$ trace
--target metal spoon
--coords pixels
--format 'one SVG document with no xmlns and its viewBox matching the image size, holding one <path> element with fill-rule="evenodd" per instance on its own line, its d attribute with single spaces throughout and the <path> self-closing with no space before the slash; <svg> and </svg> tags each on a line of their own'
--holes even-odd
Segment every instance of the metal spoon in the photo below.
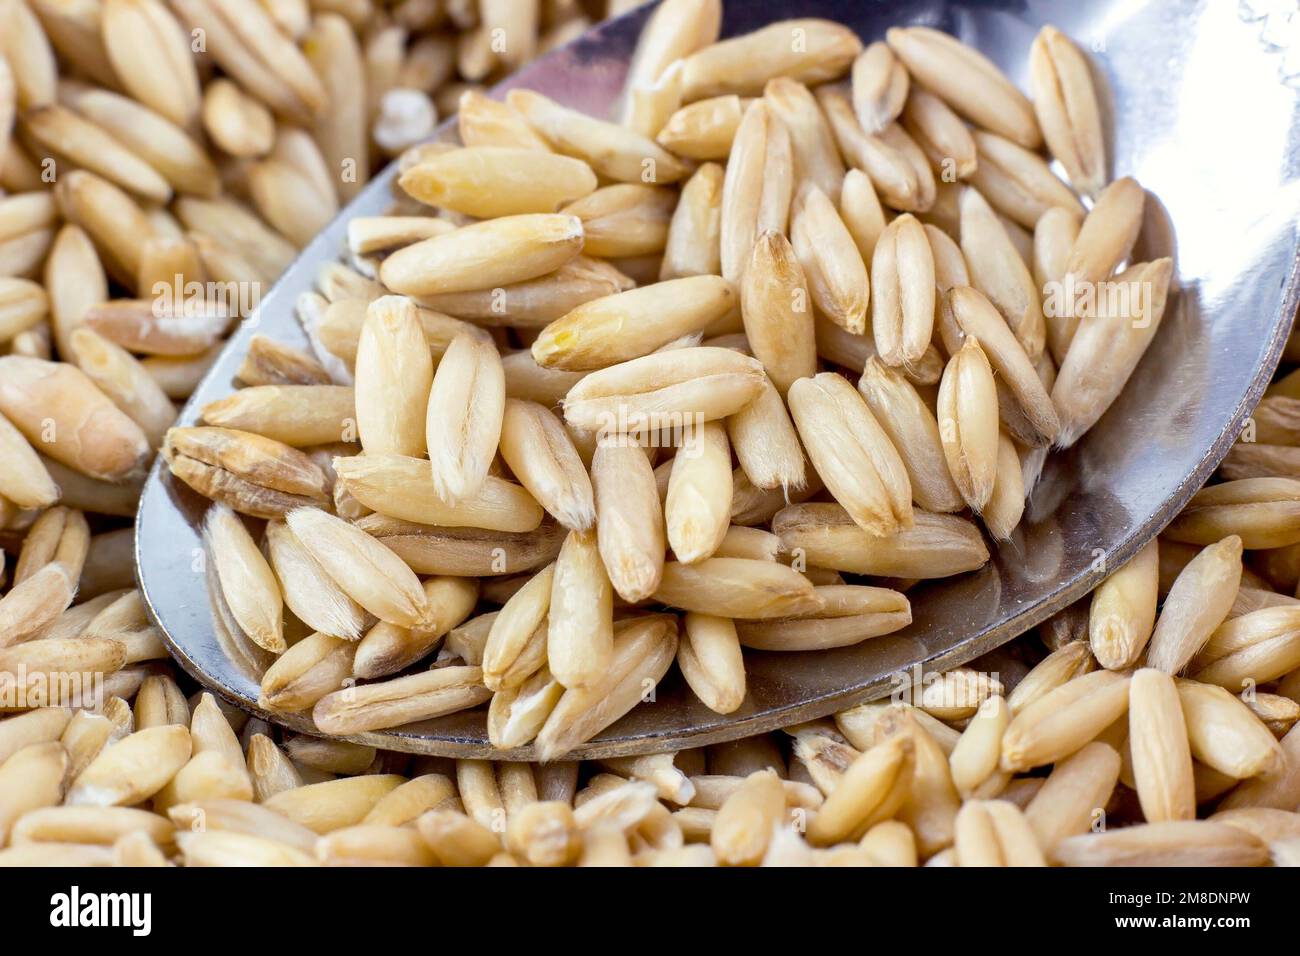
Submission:
<svg viewBox="0 0 1300 956">
<path fill-rule="evenodd" d="M 998 2 L 811 0 L 726 4 L 725 35 L 738 35 L 785 17 L 821 16 L 851 25 L 867 43 L 893 25 L 920 23 L 950 31 L 987 53 L 1024 89 L 1029 45 L 1041 24 L 1054 23 L 1092 53 L 1117 175 L 1133 174 L 1150 192 L 1136 259 L 1174 255 L 1178 272 L 1162 329 L 1119 402 L 1072 451 L 1052 457 L 1015 537 L 994 549 L 991 564 L 975 574 L 917 587 L 910 592 L 915 622 L 904 631 L 847 648 L 806 654 L 747 653 L 748 696 L 740 711 L 720 717 L 697 701 L 674 671 L 648 701 L 569 756 L 602 757 L 702 746 L 811 720 L 886 694 L 920 675 L 965 663 L 1031 628 L 1084 594 L 1165 526 L 1212 472 L 1236 438 L 1275 369 L 1300 296 L 1297 255 L 1300 208 L 1300 116 L 1295 93 L 1278 74 L 1283 58 L 1260 45 L 1261 23 L 1240 20 L 1234 4 L 1128 0 Z M 176 658 L 201 683 L 267 720 L 312 733 L 310 720 L 261 711 L 256 681 L 231 663 L 214 628 L 207 579 L 190 556 L 202 553 L 199 526 L 207 504 L 157 462 L 138 511 L 137 571 L 148 607 Z M 231 393 L 234 373 L 255 331 L 300 347 L 307 343 L 292 313 L 295 298 L 312 288 L 317 267 L 343 250 L 347 220 L 380 213 L 390 200 L 394 168 L 389 166 L 302 254 L 231 341 L 183 411 L 179 424 L 195 424 L 200 406 Z M 592 115 L 608 116 L 649 8 L 638 9 L 533 64 L 497 88 L 530 87 Z M 396 750 L 461 757 L 529 760 L 532 748 L 496 752 L 487 741 L 483 709 L 348 739 Z"/>
</svg>

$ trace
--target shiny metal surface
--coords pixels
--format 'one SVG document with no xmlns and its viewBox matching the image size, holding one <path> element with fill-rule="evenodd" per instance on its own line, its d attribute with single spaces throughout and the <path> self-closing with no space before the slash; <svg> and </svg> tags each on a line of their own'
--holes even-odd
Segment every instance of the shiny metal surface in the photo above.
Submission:
<svg viewBox="0 0 1300 956">
<path fill-rule="evenodd" d="M 727 3 L 726 34 L 738 34 L 786 16 L 823 16 L 849 23 L 869 42 L 897 23 L 921 23 L 951 31 L 987 52 L 1024 88 L 1029 44 L 1041 23 L 1054 23 L 1092 52 L 1107 118 L 1115 175 L 1135 175 L 1150 192 L 1138 257 L 1175 256 L 1176 286 L 1161 331 L 1120 401 L 1074 450 L 1051 461 L 1020 529 L 981 572 L 911 591 L 915 620 L 905 631 L 848 648 L 812 654 L 748 653 L 749 696 L 738 713 L 719 717 L 695 700 L 674 671 L 652 702 L 643 704 L 574 755 L 606 756 L 702 745 L 778 728 L 891 692 L 902 672 L 959 665 L 1022 633 L 1086 592 L 1166 524 L 1213 470 L 1257 401 L 1278 360 L 1297 302 L 1297 222 L 1300 218 L 1300 118 L 1295 91 L 1278 78 L 1284 57 L 1260 41 L 1262 22 L 1246 22 L 1231 0 L 1098 0 L 1094 2 L 788 0 L 761 2 Z M 192 559 L 202 549 L 197 529 L 207 503 L 155 464 L 140 508 L 136 563 L 148 605 L 186 671 L 246 709 L 256 711 L 257 683 L 230 664 L 215 633 L 205 578 Z M 291 313 L 295 297 L 311 287 L 316 265 L 343 249 L 346 218 L 378 213 L 388 201 L 392 169 L 385 172 L 310 246 L 239 332 L 182 414 L 182 423 L 194 423 L 199 405 L 227 394 L 248 339 L 257 330 L 300 347 L 306 343 Z M 532 87 L 595 115 L 607 115 L 646 12 L 641 9 L 533 65 L 506 84 Z M 531 751 L 495 752 L 487 743 L 481 710 L 353 738 L 380 746 L 423 753 L 528 759 Z M 262 713 L 269 720 L 310 731 L 306 721 Z"/>
</svg>

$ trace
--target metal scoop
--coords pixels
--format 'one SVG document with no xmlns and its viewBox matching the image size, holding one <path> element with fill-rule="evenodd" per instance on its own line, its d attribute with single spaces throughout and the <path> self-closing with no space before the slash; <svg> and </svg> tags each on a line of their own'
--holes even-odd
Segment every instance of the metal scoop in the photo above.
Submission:
<svg viewBox="0 0 1300 956">
<path fill-rule="evenodd" d="M 837 650 L 789 654 L 747 652 L 748 696 L 740 710 L 722 717 L 701 705 L 674 670 L 647 701 L 569 756 L 600 757 L 695 747 L 750 735 L 817 718 L 891 692 L 918 675 L 963 664 L 1026 631 L 1083 595 L 1163 528 L 1210 475 L 1237 437 L 1278 363 L 1297 305 L 1297 223 L 1300 219 L 1300 121 L 1295 91 L 1281 74 L 1286 56 L 1261 42 L 1265 21 L 1248 19 L 1252 5 L 1134 0 L 987 2 L 811 0 L 727 3 L 724 35 L 738 35 L 789 17 L 826 17 L 852 26 L 866 43 L 882 37 L 890 25 L 925 24 L 949 31 L 985 52 L 1025 89 L 1029 46 L 1041 24 L 1054 23 L 1092 54 L 1116 175 L 1133 174 L 1150 192 L 1135 261 L 1170 254 L 1178 267 L 1162 328 L 1119 401 L 1068 454 L 1053 455 L 1014 538 L 992 549 L 992 562 L 979 572 L 911 589 L 914 622 L 901 632 Z M 202 548 L 199 526 L 208 503 L 170 475 L 162 461 L 155 463 L 139 509 L 136 568 L 148 607 L 178 660 L 199 682 L 269 721 L 312 733 L 310 720 L 259 710 L 257 682 L 230 661 L 214 618 L 207 579 L 190 558 Z M 394 167 L 387 168 L 302 254 L 231 341 L 181 414 L 179 425 L 195 425 L 200 406 L 232 393 L 234 373 L 255 331 L 302 348 L 307 342 L 292 312 L 296 297 L 312 288 L 317 268 L 343 250 L 348 219 L 381 213 L 390 201 Z M 642 7 L 536 62 L 497 88 L 527 87 L 595 116 L 609 116 L 648 9 Z M 488 744 L 483 708 L 350 739 L 380 747 L 435 755 L 525 760 L 533 750 L 497 751 Z"/>
</svg>

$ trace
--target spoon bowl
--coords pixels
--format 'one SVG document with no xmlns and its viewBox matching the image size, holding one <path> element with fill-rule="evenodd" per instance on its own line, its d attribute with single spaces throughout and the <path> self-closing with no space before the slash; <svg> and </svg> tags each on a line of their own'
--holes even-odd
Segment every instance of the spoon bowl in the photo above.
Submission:
<svg viewBox="0 0 1300 956">
<path fill-rule="evenodd" d="M 812 720 L 916 683 L 924 673 L 961 665 L 1023 633 L 1087 593 L 1170 522 L 1226 455 L 1271 378 L 1292 324 L 1298 297 L 1297 226 L 1300 216 L 1300 120 L 1295 91 L 1279 73 L 1284 58 L 1259 40 L 1263 23 L 1239 18 L 1235 3 L 1099 0 L 1084 2 L 786 0 L 725 5 L 724 36 L 738 35 L 785 17 L 826 17 L 854 27 L 865 43 L 881 38 L 889 26 L 919 24 L 949 31 L 991 56 L 1021 88 L 1026 88 L 1028 48 L 1042 24 L 1055 24 L 1091 54 L 1116 175 L 1134 175 L 1148 191 L 1147 211 L 1134 260 L 1171 255 L 1177 267 L 1163 326 L 1118 402 L 1068 453 L 1052 455 L 1013 538 L 992 548 L 992 562 L 974 574 L 918 586 L 910 591 L 914 622 L 901 632 L 835 650 L 804 653 L 746 652 L 748 695 L 741 709 L 724 717 L 704 707 L 674 671 L 645 702 L 568 757 L 595 758 L 679 749 L 721 742 Z M 138 517 L 136 568 L 147 606 L 179 663 L 204 686 L 271 722 L 314 734 L 310 719 L 267 712 L 257 706 L 258 682 L 232 662 L 214 617 L 202 560 L 201 522 L 209 503 L 176 479 L 159 460 L 148 479 Z M 317 268 L 344 250 L 347 220 L 381 213 L 391 200 L 395 164 L 385 169 L 303 253 L 237 331 L 181 414 L 178 425 L 196 425 L 201 406 L 232 393 L 234 373 L 255 332 L 304 349 L 307 341 L 292 312 L 297 297 L 313 288 Z M 640 8 L 528 66 L 493 92 L 526 86 L 594 116 L 609 116 L 649 8 Z M 347 739 L 389 749 L 444 756 L 533 760 L 532 747 L 498 752 L 487 740 L 484 708 Z M 454 121 L 440 129 L 442 139 L 454 136 Z"/>
</svg>

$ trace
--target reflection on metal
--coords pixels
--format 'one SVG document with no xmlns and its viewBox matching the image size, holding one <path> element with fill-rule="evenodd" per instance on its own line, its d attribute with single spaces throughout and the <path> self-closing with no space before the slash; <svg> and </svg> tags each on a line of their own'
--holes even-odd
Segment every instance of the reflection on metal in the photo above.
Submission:
<svg viewBox="0 0 1300 956">
<path fill-rule="evenodd" d="M 954 33 L 988 53 L 1024 89 L 1029 46 L 1040 24 L 1054 23 L 1093 54 L 1117 175 L 1134 175 L 1150 191 L 1138 258 L 1173 255 L 1177 285 L 1158 336 L 1119 402 L 1073 450 L 1050 459 L 1022 526 L 978 574 L 913 588 L 914 623 L 905 631 L 848 648 L 805 654 L 749 653 L 749 699 L 737 713 L 719 717 L 697 702 L 675 674 L 658 689 L 655 703 L 641 705 L 574 755 L 605 756 L 697 746 L 770 730 L 890 693 L 892 675 L 920 663 L 927 669 L 956 666 L 996 647 L 1067 606 L 1131 556 L 1176 514 L 1224 456 L 1272 374 L 1296 308 L 1297 223 L 1300 219 L 1300 124 L 1295 91 L 1279 81 L 1277 56 L 1260 45 L 1258 25 L 1239 20 L 1234 3 L 1124 0 L 997 2 L 789 0 L 727 3 L 726 33 L 744 33 L 779 17 L 823 16 L 851 24 L 869 42 L 891 25 L 922 22 Z M 188 566 L 206 503 L 156 465 L 141 503 L 136 562 L 148 604 L 183 666 L 199 680 L 249 710 L 256 711 L 257 684 L 230 662 L 216 635 L 205 577 Z M 531 87 L 594 115 L 608 115 L 645 13 L 639 10 L 538 62 L 505 85 Z M 388 204 L 394 169 L 382 173 L 303 255 L 262 303 L 259 332 L 296 346 L 306 343 L 291 311 L 296 297 L 312 287 L 316 266 L 342 250 L 347 218 L 377 214 Z M 426 753 L 527 759 L 529 749 L 499 754 L 489 747 L 481 709 L 354 739 L 384 747 Z M 181 424 L 194 424 L 199 406 L 227 394 L 253 329 L 241 328 L 182 414 Z M 309 721 L 263 714 L 269 719 L 309 732 Z"/>
</svg>

